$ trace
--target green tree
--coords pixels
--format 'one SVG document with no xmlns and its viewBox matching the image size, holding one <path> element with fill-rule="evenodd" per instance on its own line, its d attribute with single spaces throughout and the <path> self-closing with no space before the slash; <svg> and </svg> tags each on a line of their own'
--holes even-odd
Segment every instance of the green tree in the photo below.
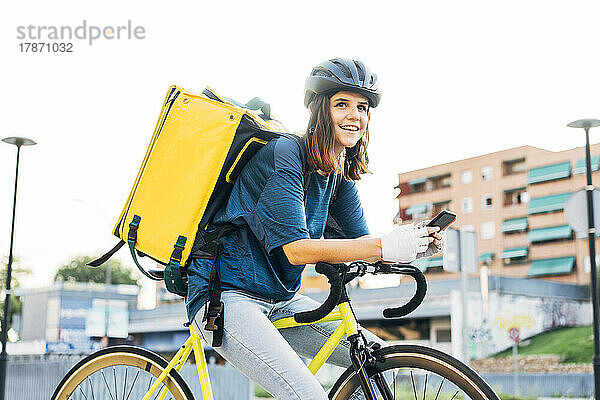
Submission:
<svg viewBox="0 0 600 400">
<path fill-rule="evenodd" d="M 31 271 L 22 267 L 17 259 L 13 258 L 11 278 L 11 288 L 13 289 L 20 287 L 20 279 L 25 276 L 31 274 Z M 12 325 L 12 316 L 16 314 L 21 314 L 22 306 L 22 302 L 20 297 L 13 294 L 11 297 L 9 315 L 9 326 Z M 0 283 L 3 293 L 5 288 L 8 269 L 8 256 L 2 256 L 2 263 L 1 261 L 2 268 L 0 271 Z M 3 296 L 0 302 L 0 319 L 5 317 L 1 313 L 3 314 L 5 297 Z"/>
<path fill-rule="evenodd" d="M 54 281 L 85 282 L 106 283 L 107 266 L 111 265 L 111 284 L 122 284 L 139 285 L 133 271 L 121 265 L 120 261 L 112 260 L 108 261 L 99 267 L 89 267 L 86 264 L 94 259 L 92 257 L 84 256 L 79 256 L 72 260 L 67 264 L 60 267 L 54 277 Z"/>
</svg>

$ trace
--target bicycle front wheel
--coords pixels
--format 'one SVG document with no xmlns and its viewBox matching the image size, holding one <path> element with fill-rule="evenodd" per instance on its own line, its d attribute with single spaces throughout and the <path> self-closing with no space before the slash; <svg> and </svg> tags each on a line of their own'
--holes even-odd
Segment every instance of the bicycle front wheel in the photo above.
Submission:
<svg viewBox="0 0 600 400">
<path fill-rule="evenodd" d="M 394 399 L 435 400 L 440 399 L 455 400 L 462 399 L 485 400 L 500 400 L 492 388 L 473 370 L 453 357 L 440 351 L 428 347 L 413 345 L 398 345 L 383 348 L 374 352 L 377 361 L 375 365 L 366 367 L 367 374 L 375 389 L 375 398 L 389 400 Z M 332 388 L 328 397 L 335 400 L 364 399 L 360 385 L 360 378 L 351 366 L 345 371 Z"/>
<path fill-rule="evenodd" d="M 82 360 L 71 369 L 59 384 L 51 398 L 53 400 L 131 399 L 142 399 L 168 364 L 166 360 L 158 355 L 145 349 L 132 346 L 117 346 L 104 349 L 94 353 Z M 194 400 L 193 394 L 179 372 L 173 368 L 158 388 L 149 399 L 182 400 Z M 167 396 L 160 397 L 165 391 Z"/>
</svg>

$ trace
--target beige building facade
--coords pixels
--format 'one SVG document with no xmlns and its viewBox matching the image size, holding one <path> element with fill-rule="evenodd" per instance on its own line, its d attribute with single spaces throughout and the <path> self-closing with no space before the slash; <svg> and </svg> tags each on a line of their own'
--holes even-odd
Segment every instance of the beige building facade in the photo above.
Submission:
<svg viewBox="0 0 600 400">
<path fill-rule="evenodd" d="M 572 231 L 565 218 L 564 207 L 571 194 L 586 187 L 585 164 L 585 148 L 581 147 L 559 152 L 550 151 L 530 146 L 524 146 L 399 174 L 399 211 L 393 222 L 397 224 L 416 222 L 433 217 L 443 208 L 457 213 L 457 219 L 453 228 L 476 231 L 480 267 L 487 264 L 492 275 L 551 280 L 579 284 L 590 284 L 590 272 L 587 234 Z M 456 279 L 457 274 L 444 272 L 442 268 L 442 258 L 438 256 L 427 260 L 421 260 L 420 265 L 425 271 L 429 280 L 444 279 Z M 591 146 L 593 184 L 598 185 L 600 157 L 600 143 Z M 597 249 L 600 243 L 596 238 Z"/>
</svg>

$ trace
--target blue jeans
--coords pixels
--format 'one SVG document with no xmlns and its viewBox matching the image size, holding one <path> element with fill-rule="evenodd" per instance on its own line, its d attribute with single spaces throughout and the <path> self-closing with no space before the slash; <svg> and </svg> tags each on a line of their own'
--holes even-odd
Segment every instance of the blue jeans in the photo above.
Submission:
<svg viewBox="0 0 600 400">
<path fill-rule="evenodd" d="M 291 316 L 296 312 L 312 310 L 318 307 L 319 303 L 298 293 L 290 300 L 278 302 L 267 300 L 238 290 L 229 290 L 222 293 L 221 299 L 224 304 L 224 330 L 222 347 L 214 349 L 245 375 L 271 393 L 275 399 L 286 400 L 327 400 L 326 392 L 298 355 L 312 359 L 341 322 L 338 321 L 314 324 L 278 330 L 273 326 L 273 322 L 279 319 Z M 337 347 L 327 362 L 345 368 L 351 365 L 349 354 L 349 343 L 344 339 Z M 203 310 L 195 315 L 194 327 L 209 345 L 212 341 L 212 331 L 204 331 Z M 385 345 L 383 341 L 371 333 L 362 329 L 368 341 L 375 341 Z"/>
</svg>

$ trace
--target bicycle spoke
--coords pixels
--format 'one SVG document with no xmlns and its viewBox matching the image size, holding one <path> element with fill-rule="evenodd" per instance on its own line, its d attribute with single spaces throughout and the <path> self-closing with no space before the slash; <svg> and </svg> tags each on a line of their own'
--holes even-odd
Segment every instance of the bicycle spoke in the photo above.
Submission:
<svg viewBox="0 0 600 400">
<path fill-rule="evenodd" d="M 137 370 L 136 375 L 133 382 L 130 390 L 128 394 L 126 399 L 124 400 L 129 400 L 129 396 L 130 396 L 132 391 L 133 391 L 134 386 L 140 372 L 140 370 Z"/>
<path fill-rule="evenodd" d="M 87 380 L 89 384 L 91 389 L 92 399 L 93 400 L 95 400 L 94 392 L 90 377 L 87 377 Z"/>
<path fill-rule="evenodd" d="M 446 378 L 444 377 L 442 380 L 438 389 L 434 400 L 437 400 L 441 390 L 443 384 Z"/>
<path fill-rule="evenodd" d="M 393 378 L 393 392 L 394 400 L 396 400 L 396 395 L 397 377 L 398 373 L 397 370 Z"/>
<path fill-rule="evenodd" d="M 156 400 L 162 392 L 163 388 L 164 388 L 164 384 L 163 384 L 160 386 L 155 390 L 156 394 L 153 398 L 152 400 Z"/>
<path fill-rule="evenodd" d="M 111 400 L 115 400 L 112 395 L 111 392 L 110 388 L 106 379 L 104 372 L 104 370 L 101 370 L 101 374 L 103 378 L 109 394 L 111 398 Z"/>
<path fill-rule="evenodd" d="M 124 386 L 123 384 L 123 396 L 122 400 L 125 400 L 126 387 L 127 377 L 128 369 L 129 368 L 125 367 Z"/>
<path fill-rule="evenodd" d="M 113 373 L 114 382 L 115 392 L 115 398 L 118 400 L 117 382 L 116 375 L 116 370 L 114 366 L 112 367 Z"/>
<path fill-rule="evenodd" d="M 180 400 L 191 398 L 192 393 L 181 376 L 177 371 L 171 371 L 165 379 L 159 381 L 158 378 L 167 364 L 156 355 L 143 349 L 128 348 L 124 347 L 99 352 L 88 357 L 73 368 L 55 391 L 52 399 L 67 398 L 71 400 L 140 400 L 145 392 L 150 400 Z M 157 389 L 149 392 L 154 385 Z"/>
<path fill-rule="evenodd" d="M 425 400 L 427 387 L 428 375 L 430 374 L 426 374 L 425 377 L 424 387 L 423 392 L 423 400 Z"/>
<path fill-rule="evenodd" d="M 85 399 L 86 400 L 87 400 L 87 397 L 83 391 L 81 387 L 79 387 L 79 390 Z"/>
<path fill-rule="evenodd" d="M 458 393 L 460 391 L 457 390 L 451 398 L 450 400 L 453 400 Z"/>
<path fill-rule="evenodd" d="M 416 387 L 414 379 L 414 376 L 412 370 L 410 372 L 412 384 L 414 395 L 414 399 L 417 400 L 417 396 Z"/>
<path fill-rule="evenodd" d="M 378 389 L 384 400 L 395 400 L 391 397 L 393 396 L 386 381 L 382 373 L 378 373 L 373 376 L 373 380 L 375 381 L 375 384 Z"/>
</svg>

